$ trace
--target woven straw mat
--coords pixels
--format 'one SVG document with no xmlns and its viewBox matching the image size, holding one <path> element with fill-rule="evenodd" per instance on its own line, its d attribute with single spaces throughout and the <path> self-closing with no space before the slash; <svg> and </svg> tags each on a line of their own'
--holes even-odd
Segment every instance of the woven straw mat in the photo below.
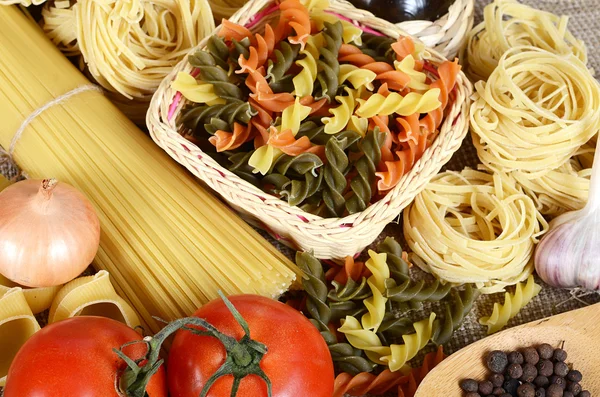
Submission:
<svg viewBox="0 0 600 397">
<path fill-rule="evenodd" d="M 570 15 L 569 27 L 575 36 L 585 41 L 589 52 L 589 66 L 600 72 L 600 0 L 524 0 L 523 2 L 534 7 L 557 14 Z M 581 307 L 586 304 L 600 302 L 600 295 L 594 294 L 577 299 L 573 298 L 569 292 L 543 285 L 542 292 L 513 319 L 509 323 L 509 327 L 525 323 Z M 483 296 L 479 298 L 476 305 L 460 329 L 456 331 L 452 339 L 445 347 L 445 352 L 449 354 L 486 336 L 486 328 L 478 324 L 478 318 L 490 314 L 494 303 L 503 301 L 503 293 L 489 296 Z M 478 160 L 469 135 L 465 140 L 462 147 L 453 157 L 444 169 L 461 171 L 465 166 L 476 167 Z M 386 227 L 378 241 L 386 236 L 392 236 L 403 242 L 401 223 L 392 223 Z M 481 21 L 483 9 L 490 1 L 476 1 L 476 23 Z M 434 305 L 425 307 L 424 311 L 411 313 L 415 320 L 424 318 L 432 308 L 438 310 L 439 306 Z M 262 235 L 291 257 L 293 257 L 293 252 L 270 238 L 267 234 L 261 231 Z M 10 177 L 15 174 L 14 169 L 3 165 L 0 171 L 3 175 Z M 434 349 L 430 347 L 425 349 L 413 364 L 419 365 L 423 354 Z M 39 318 L 44 323 L 45 319 Z"/>
</svg>

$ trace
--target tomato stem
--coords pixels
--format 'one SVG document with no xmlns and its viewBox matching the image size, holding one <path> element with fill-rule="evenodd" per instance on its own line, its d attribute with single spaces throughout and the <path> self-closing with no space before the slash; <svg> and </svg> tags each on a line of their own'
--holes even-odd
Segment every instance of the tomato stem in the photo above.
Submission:
<svg viewBox="0 0 600 397">
<path fill-rule="evenodd" d="M 200 397 L 206 397 L 213 384 L 222 376 L 231 375 L 235 378 L 231 392 L 231 397 L 236 397 L 241 379 L 249 375 L 255 375 L 266 381 L 268 392 L 268 397 L 272 397 L 272 385 L 270 380 L 260 367 L 260 363 L 263 357 L 267 352 L 267 347 L 263 344 L 250 338 L 249 325 L 229 300 L 219 291 L 220 296 L 235 319 L 244 331 L 244 335 L 239 341 L 232 337 L 224 334 L 204 319 L 193 317 L 182 318 L 169 323 L 153 337 L 146 337 L 141 341 L 130 342 L 113 351 L 129 366 L 122 375 L 119 383 L 122 393 L 129 397 L 146 397 L 146 388 L 152 376 L 157 372 L 164 361 L 159 356 L 161 346 L 170 335 L 179 330 L 185 330 L 201 336 L 211 336 L 217 338 L 224 346 L 227 352 L 225 363 L 208 379 L 201 392 Z M 135 343 L 144 343 L 148 347 L 144 360 L 134 361 L 123 352 L 124 347 Z M 203 330 L 195 327 L 205 328 Z"/>
</svg>

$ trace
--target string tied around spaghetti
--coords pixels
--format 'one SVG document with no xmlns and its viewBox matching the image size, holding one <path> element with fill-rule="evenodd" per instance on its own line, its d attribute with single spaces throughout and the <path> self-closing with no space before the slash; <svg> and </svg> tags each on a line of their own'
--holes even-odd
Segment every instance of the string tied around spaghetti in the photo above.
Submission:
<svg viewBox="0 0 600 397">
<path fill-rule="evenodd" d="M 4 149 L 0 144 L 0 169 L 8 168 L 16 170 L 16 175 L 9 178 L 13 182 L 19 179 L 21 176 L 28 177 L 17 165 L 13 158 L 14 151 L 19 140 L 27 127 L 40 115 L 47 110 L 55 106 L 63 103 L 72 97 L 84 92 L 91 91 L 103 92 L 101 87 L 93 84 L 87 84 L 75 88 L 53 99 L 37 109 L 28 116 L 22 123 L 11 140 L 8 150 Z"/>
</svg>

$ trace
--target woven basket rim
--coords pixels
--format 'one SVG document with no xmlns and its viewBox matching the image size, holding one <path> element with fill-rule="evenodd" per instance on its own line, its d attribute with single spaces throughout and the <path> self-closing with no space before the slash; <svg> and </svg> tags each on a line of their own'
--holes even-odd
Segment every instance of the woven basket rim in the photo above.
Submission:
<svg viewBox="0 0 600 397">
<path fill-rule="evenodd" d="M 395 187 L 386 193 L 384 197 L 367 207 L 364 211 L 342 217 L 329 218 L 306 212 L 298 207 L 290 205 L 285 201 L 266 192 L 239 177 L 219 164 L 210 156 L 180 134 L 181 129 L 176 125 L 177 117 L 185 101 L 182 100 L 172 118 L 167 120 L 167 114 L 175 93 L 169 86 L 179 72 L 190 72 L 192 68 L 186 56 L 163 81 L 153 97 L 147 116 L 147 122 L 152 138 L 167 151 L 167 147 L 161 144 L 161 137 L 166 136 L 171 144 L 183 146 L 188 155 L 193 152 L 199 153 L 199 159 L 210 167 L 210 169 L 242 191 L 255 196 L 257 205 L 264 209 L 268 208 L 269 212 L 284 213 L 294 216 L 296 220 L 287 219 L 288 223 L 294 223 L 300 228 L 317 232 L 322 231 L 325 226 L 329 233 L 343 232 L 350 228 L 365 227 L 368 219 L 381 215 L 382 211 L 405 190 L 405 182 L 411 180 L 410 176 L 419 172 L 425 160 L 431 161 L 433 156 L 440 151 L 441 139 L 443 135 L 450 134 L 454 123 L 461 117 L 466 117 L 462 109 L 469 98 L 472 88 L 470 83 L 461 71 L 457 77 L 455 89 L 457 94 L 451 103 L 447 118 L 442 124 L 439 133 L 434 142 Z M 355 21 L 359 20 L 365 25 L 375 29 L 388 37 L 397 38 L 401 35 L 409 36 L 394 24 L 375 17 L 372 13 L 358 9 L 344 0 L 331 0 L 329 9 Z M 229 19 L 244 26 L 261 9 L 278 0 L 251 0 Z M 431 61 L 436 65 L 442 62 L 446 59 L 435 50 L 428 49 Z M 208 37 L 191 50 L 190 54 L 205 47 Z M 249 208 L 242 204 L 242 209 L 256 216 L 256 208 Z M 205 181 L 219 194 L 224 194 L 221 190 L 214 187 L 209 181 Z M 240 203 L 228 201 L 235 207 Z M 222 26 L 218 26 L 213 33 L 217 33 Z M 462 142 L 463 136 L 454 137 Z M 384 219 L 391 219 L 389 213 Z M 262 27 L 262 22 L 255 25 Z M 250 31 L 257 31 L 254 26 Z M 398 216 L 399 210 L 392 217 Z"/>
</svg>

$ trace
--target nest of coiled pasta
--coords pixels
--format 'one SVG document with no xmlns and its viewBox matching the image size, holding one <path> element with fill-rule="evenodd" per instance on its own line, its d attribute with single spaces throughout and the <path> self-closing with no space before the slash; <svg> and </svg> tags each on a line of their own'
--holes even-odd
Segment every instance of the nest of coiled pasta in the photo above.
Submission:
<svg viewBox="0 0 600 397">
<path fill-rule="evenodd" d="M 373 29 L 393 26 L 375 18 L 369 26 L 341 16 L 336 3 L 318 0 L 304 4 L 297 0 L 286 0 L 280 3 L 250 2 L 234 20 L 224 20 L 219 29 L 188 57 L 185 67 L 180 67 L 167 78 L 153 100 L 147 121 L 153 138 L 179 160 L 193 158 L 187 154 L 179 155 L 173 151 L 202 152 L 197 158 L 202 164 L 208 155 L 212 160 L 206 173 L 190 160 L 183 162 L 235 206 L 261 220 L 274 233 L 303 245 L 302 239 L 289 229 L 288 221 L 306 223 L 317 220 L 320 228 L 332 228 L 339 237 L 340 229 L 356 225 L 358 219 L 375 217 L 379 230 L 354 237 L 333 256 L 352 254 L 371 242 L 384 225 L 396 216 L 408 197 L 416 195 L 406 179 L 419 179 L 416 190 L 435 173 L 458 147 L 466 131 L 463 106 L 471 89 L 457 63 L 445 60 L 409 37 Z M 178 141 L 179 149 L 166 142 L 174 137 L 174 132 L 186 137 L 187 142 Z M 323 242 L 311 238 L 308 247 L 317 250 Z M 421 160 L 431 161 L 430 166 L 413 172 Z M 361 10 L 349 9 L 342 14 L 355 17 Z M 376 214 L 365 212 L 383 201 Z M 239 21 L 245 11 L 254 17 Z M 237 192 L 230 182 L 244 188 Z M 317 231 L 313 222 L 311 234 Z"/>
</svg>

